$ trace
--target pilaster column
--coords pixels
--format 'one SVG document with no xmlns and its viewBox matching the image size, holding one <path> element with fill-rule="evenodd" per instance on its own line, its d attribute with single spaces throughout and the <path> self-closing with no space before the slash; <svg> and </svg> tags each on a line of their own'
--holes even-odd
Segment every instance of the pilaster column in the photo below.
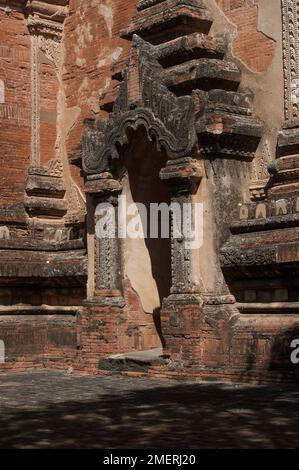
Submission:
<svg viewBox="0 0 299 470">
<path fill-rule="evenodd" d="M 190 157 L 176 160 L 170 160 L 165 168 L 161 170 L 160 176 L 169 186 L 171 197 L 171 259 L 172 281 L 171 294 L 175 295 L 192 294 L 198 292 L 198 288 L 195 284 L 193 273 L 194 257 L 194 251 L 191 247 L 191 233 L 194 222 L 194 208 L 192 200 L 192 194 L 196 189 L 202 177 L 202 169 L 199 161 L 191 159 Z"/>
<path fill-rule="evenodd" d="M 268 192 L 268 197 L 278 192 L 280 195 L 284 192 L 286 194 L 294 191 L 298 191 L 299 185 L 299 159 L 298 155 L 299 147 L 299 51 L 299 17 L 298 2 L 295 0 L 281 0 L 282 16 L 282 38 L 283 60 L 284 88 L 284 125 L 278 136 L 277 159 L 269 165 L 272 186 Z"/>
<path fill-rule="evenodd" d="M 110 175 L 106 174 L 92 175 L 87 177 L 85 187 L 85 191 L 87 195 L 87 212 L 89 215 L 88 225 L 89 239 L 88 243 L 89 257 L 89 300 L 97 303 L 121 297 L 122 288 L 121 275 L 122 270 L 121 253 L 121 244 L 118 234 L 118 196 L 122 190 L 121 184 Z"/>
<path fill-rule="evenodd" d="M 189 185 L 185 183 L 174 186 L 170 188 L 171 192 L 171 204 L 173 208 L 177 207 L 177 209 L 172 209 L 171 214 L 171 261 L 172 281 L 171 294 L 183 294 L 192 292 L 193 287 L 192 282 L 192 253 L 188 245 L 188 235 L 184 226 L 185 224 L 187 227 L 187 222 L 186 218 L 188 218 L 188 223 L 191 223 L 192 215 L 192 200 Z M 186 215 L 186 210 L 190 212 Z"/>
<path fill-rule="evenodd" d="M 30 164 L 26 186 L 26 194 L 24 200 L 25 209 L 30 217 L 41 217 L 48 218 L 49 216 L 62 219 L 66 215 L 68 208 L 68 204 L 64 196 L 67 192 L 64 178 L 65 174 L 61 151 L 60 139 L 61 135 L 59 123 L 56 118 L 59 114 L 59 96 L 49 92 L 49 97 L 53 104 L 49 108 L 43 97 L 44 93 L 41 93 L 45 58 L 49 61 L 47 65 L 56 73 L 50 80 L 51 88 L 54 83 L 58 90 L 61 86 L 62 46 L 63 24 L 68 14 L 67 0 L 62 0 L 57 6 L 51 2 L 31 0 L 24 5 L 24 13 L 27 19 L 27 26 L 30 34 L 31 44 L 31 106 L 32 110 L 31 127 L 31 147 Z M 49 146 L 53 149 L 50 155 L 46 152 L 47 158 L 43 154 L 45 142 L 48 142 L 49 136 L 48 131 L 50 125 L 54 138 L 50 137 Z M 49 121 L 48 113 L 51 117 Z"/>
<path fill-rule="evenodd" d="M 63 23 L 68 14 L 67 7 L 44 4 L 40 2 L 32 1 L 24 11 L 28 14 L 27 23 L 31 38 L 31 76 L 32 98 L 32 126 L 31 149 L 31 164 L 34 168 L 40 166 L 40 81 L 39 58 L 39 51 L 43 51 L 55 66 L 58 75 L 60 71 L 61 49 L 61 44 L 63 29 Z"/>
<path fill-rule="evenodd" d="M 188 229 L 192 227 L 192 223 L 194 207 L 192 198 L 202 177 L 202 168 L 200 162 L 189 157 L 181 159 L 168 161 L 166 167 L 160 171 L 160 176 L 169 186 L 171 194 L 172 211 L 171 230 L 171 250 L 172 286 L 170 296 L 164 299 L 161 311 L 161 322 L 162 332 L 165 343 L 164 354 L 169 356 L 171 360 L 179 365 L 190 365 L 196 356 L 193 349 L 195 344 L 199 344 L 199 340 L 201 333 L 203 302 L 199 293 L 199 287 L 195 281 L 194 271 L 196 258 L 195 251 L 190 246 L 190 233 Z"/>
<path fill-rule="evenodd" d="M 100 362 L 102 358 L 110 354 L 119 352 L 119 326 L 123 321 L 123 314 L 125 303 L 122 293 L 122 284 L 121 273 L 122 269 L 121 256 L 121 247 L 117 232 L 118 224 L 118 203 L 118 196 L 121 192 L 122 188 L 119 181 L 115 180 L 109 172 L 105 172 L 86 176 L 85 189 L 87 200 L 88 274 L 88 293 L 78 327 L 81 347 L 77 368 L 83 370 L 96 371 L 101 367 Z M 102 236 L 101 229 L 109 236 Z"/>
</svg>

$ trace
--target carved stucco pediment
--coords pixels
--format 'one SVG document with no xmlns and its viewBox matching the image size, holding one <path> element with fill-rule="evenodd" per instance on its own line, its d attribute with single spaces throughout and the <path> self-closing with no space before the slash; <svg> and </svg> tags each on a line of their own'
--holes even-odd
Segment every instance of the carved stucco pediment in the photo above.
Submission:
<svg viewBox="0 0 299 470">
<path fill-rule="evenodd" d="M 193 99 L 189 96 L 178 97 L 168 90 L 163 81 L 163 69 L 156 59 L 153 46 L 135 35 L 133 39 L 133 45 L 130 60 L 124 72 L 124 79 L 120 86 L 119 96 L 114 105 L 113 111 L 106 122 L 86 120 L 87 127 L 83 139 L 83 168 L 86 174 L 99 173 L 110 169 L 112 159 L 119 158 L 119 147 L 128 144 L 131 133 L 141 126 L 145 128 L 149 139 L 156 142 L 158 150 L 164 150 L 170 159 L 174 159 L 188 156 L 197 143 L 197 139 L 195 127 L 195 107 Z"/>
</svg>

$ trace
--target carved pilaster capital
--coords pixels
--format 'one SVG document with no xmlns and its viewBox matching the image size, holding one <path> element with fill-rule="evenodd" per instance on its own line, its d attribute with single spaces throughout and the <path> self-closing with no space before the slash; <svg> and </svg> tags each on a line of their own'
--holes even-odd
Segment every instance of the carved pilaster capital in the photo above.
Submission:
<svg viewBox="0 0 299 470">
<path fill-rule="evenodd" d="M 163 308 L 174 308 L 178 306 L 178 305 L 182 306 L 187 305 L 185 306 L 195 305 L 201 309 L 204 305 L 204 301 L 202 297 L 197 293 L 191 293 L 187 292 L 189 293 L 180 293 L 170 294 L 167 298 L 163 299 Z"/>
<path fill-rule="evenodd" d="M 47 37 L 58 40 L 61 40 L 63 28 L 63 24 L 40 18 L 37 14 L 30 14 L 27 19 L 27 25 L 29 30 L 32 35 L 37 35 L 37 36 L 41 35 Z"/>
<path fill-rule="evenodd" d="M 32 0 L 28 0 L 25 5 L 24 10 L 28 16 L 27 20 L 27 24 L 31 34 L 53 39 L 59 42 L 61 40 L 63 28 L 63 23 L 68 15 L 68 0 L 64 0 L 64 5 L 55 5 L 46 1 Z"/>
<path fill-rule="evenodd" d="M 110 173 L 105 172 L 105 173 L 97 175 L 91 175 L 86 178 L 85 187 L 85 193 L 92 195 L 101 197 L 111 195 L 117 195 L 122 192 L 122 187 L 121 183 L 117 180 L 113 179 Z"/>
<path fill-rule="evenodd" d="M 169 160 L 164 168 L 160 172 L 160 178 L 172 186 L 174 185 L 185 186 L 188 190 L 188 192 L 193 192 L 195 186 L 199 184 L 203 176 L 203 169 L 202 162 L 192 158 L 188 157 L 173 160 Z"/>
</svg>

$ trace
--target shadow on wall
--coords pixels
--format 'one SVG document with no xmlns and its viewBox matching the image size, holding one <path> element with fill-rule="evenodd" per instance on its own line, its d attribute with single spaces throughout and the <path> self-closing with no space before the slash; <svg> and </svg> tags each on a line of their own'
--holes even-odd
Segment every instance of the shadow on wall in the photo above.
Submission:
<svg viewBox="0 0 299 470">
<path fill-rule="evenodd" d="M 297 326 L 293 328 L 283 331 L 272 339 L 272 335 L 268 334 L 266 339 L 264 334 L 256 334 L 256 338 L 253 338 L 251 345 L 250 351 L 248 351 L 246 361 L 246 370 L 242 375 L 241 379 L 246 381 L 246 378 L 250 372 L 259 372 L 260 378 L 260 382 L 263 383 L 267 377 L 268 373 L 274 377 L 277 383 L 292 382 L 299 382 L 299 364 L 292 363 L 291 359 L 291 355 L 294 350 L 291 346 L 292 341 L 295 339 L 299 339 L 299 327 Z M 268 348 L 263 349 L 262 345 L 260 344 L 265 341 L 269 341 L 270 345 L 270 353 L 268 357 Z"/>
<path fill-rule="evenodd" d="M 153 313 L 153 319 L 155 327 L 161 342 L 162 348 L 164 348 L 166 344 L 164 339 L 163 334 L 161 323 L 161 308 L 159 307 L 160 308 L 156 308 Z"/>
<path fill-rule="evenodd" d="M 158 291 L 161 306 L 162 300 L 170 294 L 171 282 L 171 250 L 169 238 L 152 238 L 150 235 L 150 205 L 163 203 L 170 204 L 170 198 L 169 191 L 166 184 L 160 180 L 159 175 L 160 171 L 166 164 L 166 155 L 157 151 L 155 146 L 156 144 L 149 141 L 146 132 L 144 128 L 139 128 L 133 136 L 129 153 L 126 160 L 126 165 L 128 172 L 129 183 L 133 200 L 136 203 L 142 203 L 146 208 L 148 217 L 146 225 L 143 229 L 147 236 L 145 242 L 151 262 L 152 275 L 155 281 Z M 158 228 L 160 233 L 162 222 L 160 217 Z M 144 273 L 145 277 L 149 273 Z"/>
<path fill-rule="evenodd" d="M 289 329 L 276 336 L 273 342 L 271 350 L 271 358 L 269 366 L 269 370 L 282 370 L 282 377 L 287 376 L 291 373 L 299 381 L 299 364 L 293 364 L 291 361 L 291 355 L 294 349 L 291 346 L 292 341 L 295 339 L 299 339 L 299 326 L 297 326 L 292 329 Z"/>
<path fill-rule="evenodd" d="M 129 148 L 126 153 L 123 164 L 126 169 L 132 199 L 134 203 L 140 203 L 146 208 L 147 220 L 141 219 L 143 226 L 143 231 L 146 235 L 144 245 L 131 240 L 130 249 L 136 261 L 136 268 L 138 275 L 142 277 L 144 285 L 148 296 L 154 284 L 157 290 L 158 298 L 152 299 L 156 306 L 153 311 L 153 319 L 156 330 L 162 344 L 164 346 L 164 341 L 161 328 L 160 315 L 160 311 L 163 299 L 169 296 L 171 287 L 171 249 L 169 235 L 166 239 L 161 237 L 161 226 L 164 221 L 159 216 L 158 225 L 159 238 L 153 238 L 150 231 L 152 227 L 150 217 L 151 204 L 159 204 L 163 203 L 170 204 L 170 197 L 167 185 L 160 180 L 159 175 L 160 171 L 166 164 L 167 159 L 165 154 L 157 151 L 155 143 L 149 141 L 146 131 L 143 126 L 129 136 L 130 144 Z M 150 261 L 148 266 L 138 262 L 138 259 L 143 259 L 146 251 Z"/>
</svg>

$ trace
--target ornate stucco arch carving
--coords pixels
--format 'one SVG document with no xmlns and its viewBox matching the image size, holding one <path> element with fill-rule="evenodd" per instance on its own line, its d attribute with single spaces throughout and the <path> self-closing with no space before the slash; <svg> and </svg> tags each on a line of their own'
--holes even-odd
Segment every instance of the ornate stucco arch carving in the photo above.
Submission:
<svg viewBox="0 0 299 470">
<path fill-rule="evenodd" d="M 124 145 L 129 145 L 131 131 L 136 131 L 138 127 L 143 126 L 146 130 L 149 140 L 154 140 L 159 151 L 164 149 L 170 161 L 190 156 L 197 143 L 195 120 L 196 113 L 193 99 L 189 96 L 178 97 L 163 84 L 163 69 L 156 59 L 154 47 L 136 35 L 133 39 L 133 45 L 129 62 L 123 74 L 123 80 L 120 86 L 119 96 L 114 105 L 113 110 L 106 122 L 86 120 L 87 127 L 83 139 L 83 169 L 86 174 L 97 174 L 109 170 L 112 160 L 120 158 L 119 149 Z"/>
</svg>

